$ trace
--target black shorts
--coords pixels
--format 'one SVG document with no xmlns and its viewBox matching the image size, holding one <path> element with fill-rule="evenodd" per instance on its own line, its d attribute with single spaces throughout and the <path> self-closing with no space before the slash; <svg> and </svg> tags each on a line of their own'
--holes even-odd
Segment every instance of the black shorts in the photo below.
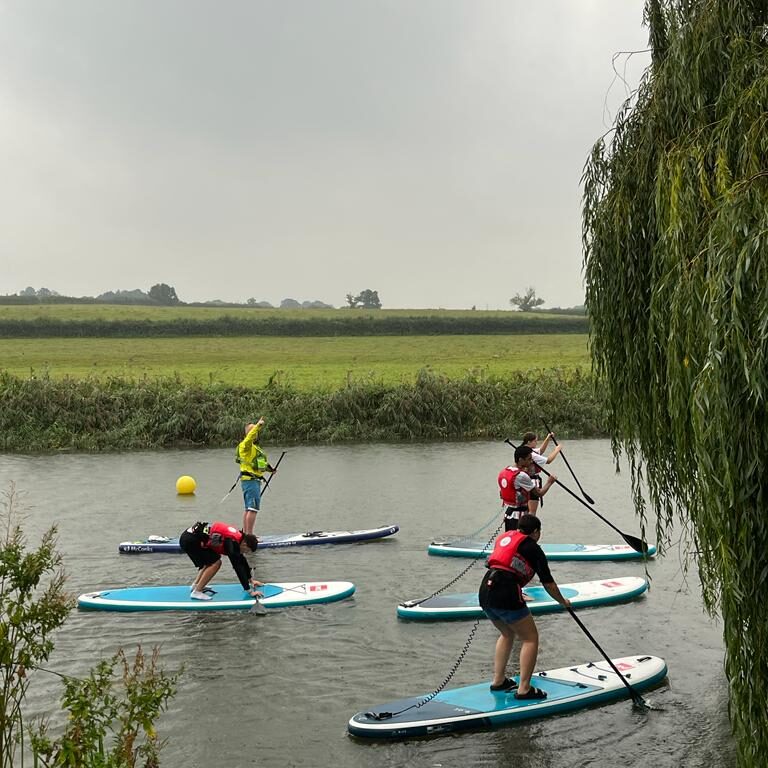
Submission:
<svg viewBox="0 0 768 768">
<path fill-rule="evenodd" d="M 221 559 L 219 555 L 212 550 L 202 546 L 202 540 L 199 535 L 186 530 L 179 536 L 179 543 L 180 547 L 190 558 L 198 569 L 211 565 L 217 562 Z"/>
<path fill-rule="evenodd" d="M 484 610 L 488 607 L 499 610 L 519 610 L 526 607 L 522 595 L 521 587 L 514 575 L 505 571 L 494 569 L 488 569 L 484 576 L 479 589 L 478 596 L 480 605 Z"/>
<path fill-rule="evenodd" d="M 518 529 L 519 516 L 521 516 L 528 513 L 527 507 L 521 508 L 508 506 L 504 510 L 504 520 L 505 532 L 513 531 Z"/>
</svg>

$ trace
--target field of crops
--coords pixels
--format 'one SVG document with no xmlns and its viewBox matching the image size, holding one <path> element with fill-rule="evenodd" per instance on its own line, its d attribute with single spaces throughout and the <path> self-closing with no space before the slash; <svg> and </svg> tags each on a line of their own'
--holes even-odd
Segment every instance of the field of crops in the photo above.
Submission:
<svg viewBox="0 0 768 768">
<path fill-rule="evenodd" d="M 152 321 L 195 320 L 204 321 L 224 316 L 233 317 L 283 318 L 304 319 L 316 317 L 329 318 L 371 317 L 376 319 L 422 317 L 479 318 L 505 318 L 510 317 L 534 319 L 543 323 L 555 322 L 564 316 L 539 312 L 527 313 L 504 311 L 421 309 L 385 309 L 379 310 L 347 309 L 271 309 L 236 307 L 175 307 L 131 306 L 100 304 L 69 305 L 65 304 L 34 304 L 30 305 L 0 305 L 0 320 L 32 320 L 39 318 L 67 321 L 120 320 L 148 320 Z"/>
<path fill-rule="evenodd" d="M 503 376 L 511 372 L 551 368 L 588 370 L 590 366 L 586 335 L 568 334 L 545 335 L 318 337 L 244 337 L 208 338 L 204 337 L 104 339 L 0 339 L 0 369 L 22 378 L 47 375 L 54 379 L 117 376 L 132 378 L 178 376 L 186 381 L 204 384 L 219 383 L 261 387 L 273 377 L 278 381 L 303 389 L 335 389 L 349 382 L 372 379 L 386 383 L 412 382 L 420 369 L 427 368 L 433 372 L 457 379 L 468 374 Z"/>
</svg>

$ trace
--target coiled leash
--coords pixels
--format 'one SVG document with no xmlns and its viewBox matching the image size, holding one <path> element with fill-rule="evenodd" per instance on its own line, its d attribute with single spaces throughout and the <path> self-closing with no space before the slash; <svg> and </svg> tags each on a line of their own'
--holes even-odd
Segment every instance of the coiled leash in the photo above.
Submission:
<svg viewBox="0 0 768 768">
<path fill-rule="evenodd" d="M 411 608 L 437 596 L 457 582 L 482 558 L 488 555 L 487 550 L 500 532 L 505 520 L 502 521 L 491 536 L 478 555 L 473 558 L 468 566 L 461 571 L 450 581 L 442 587 L 426 597 L 419 600 L 411 600 L 399 604 L 403 607 Z"/>
<path fill-rule="evenodd" d="M 467 653 L 482 619 L 478 618 L 475 622 L 459 655 L 442 683 L 431 693 L 418 702 L 396 712 L 366 712 L 364 716 L 377 720 L 387 720 L 411 709 L 418 709 L 425 705 L 437 696 L 451 680 L 455 674 Z"/>
</svg>

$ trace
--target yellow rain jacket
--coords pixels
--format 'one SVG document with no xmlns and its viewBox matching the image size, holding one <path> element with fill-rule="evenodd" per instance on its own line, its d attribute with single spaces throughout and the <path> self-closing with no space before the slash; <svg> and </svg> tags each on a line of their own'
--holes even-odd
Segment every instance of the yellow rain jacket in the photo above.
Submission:
<svg viewBox="0 0 768 768">
<path fill-rule="evenodd" d="M 261 479 L 269 465 L 267 455 L 256 443 L 262 426 L 254 425 L 237 448 L 236 461 L 241 467 L 240 479 L 244 480 Z"/>
</svg>

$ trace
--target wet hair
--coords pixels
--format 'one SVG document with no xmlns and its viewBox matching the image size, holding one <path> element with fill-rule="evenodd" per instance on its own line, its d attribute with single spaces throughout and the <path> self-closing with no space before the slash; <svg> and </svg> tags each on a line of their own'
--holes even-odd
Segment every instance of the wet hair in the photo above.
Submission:
<svg viewBox="0 0 768 768">
<path fill-rule="evenodd" d="M 514 454 L 514 458 L 516 463 L 521 461 L 530 457 L 533 452 L 532 448 L 528 446 L 523 446 L 516 447 Z"/>
<path fill-rule="evenodd" d="M 527 514 L 520 517 L 518 523 L 518 530 L 522 533 L 529 535 L 541 529 L 541 521 L 539 516 Z"/>
<path fill-rule="evenodd" d="M 258 544 L 258 538 L 253 534 L 244 534 L 242 540 L 251 551 L 256 551 Z"/>
<path fill-rule="evenodd" d="M 537 436 L 535 432 L 526 432 L 522 438 L 522 442 L 524 445 L 528 443 L 537 439 Z"/>
</svg>

